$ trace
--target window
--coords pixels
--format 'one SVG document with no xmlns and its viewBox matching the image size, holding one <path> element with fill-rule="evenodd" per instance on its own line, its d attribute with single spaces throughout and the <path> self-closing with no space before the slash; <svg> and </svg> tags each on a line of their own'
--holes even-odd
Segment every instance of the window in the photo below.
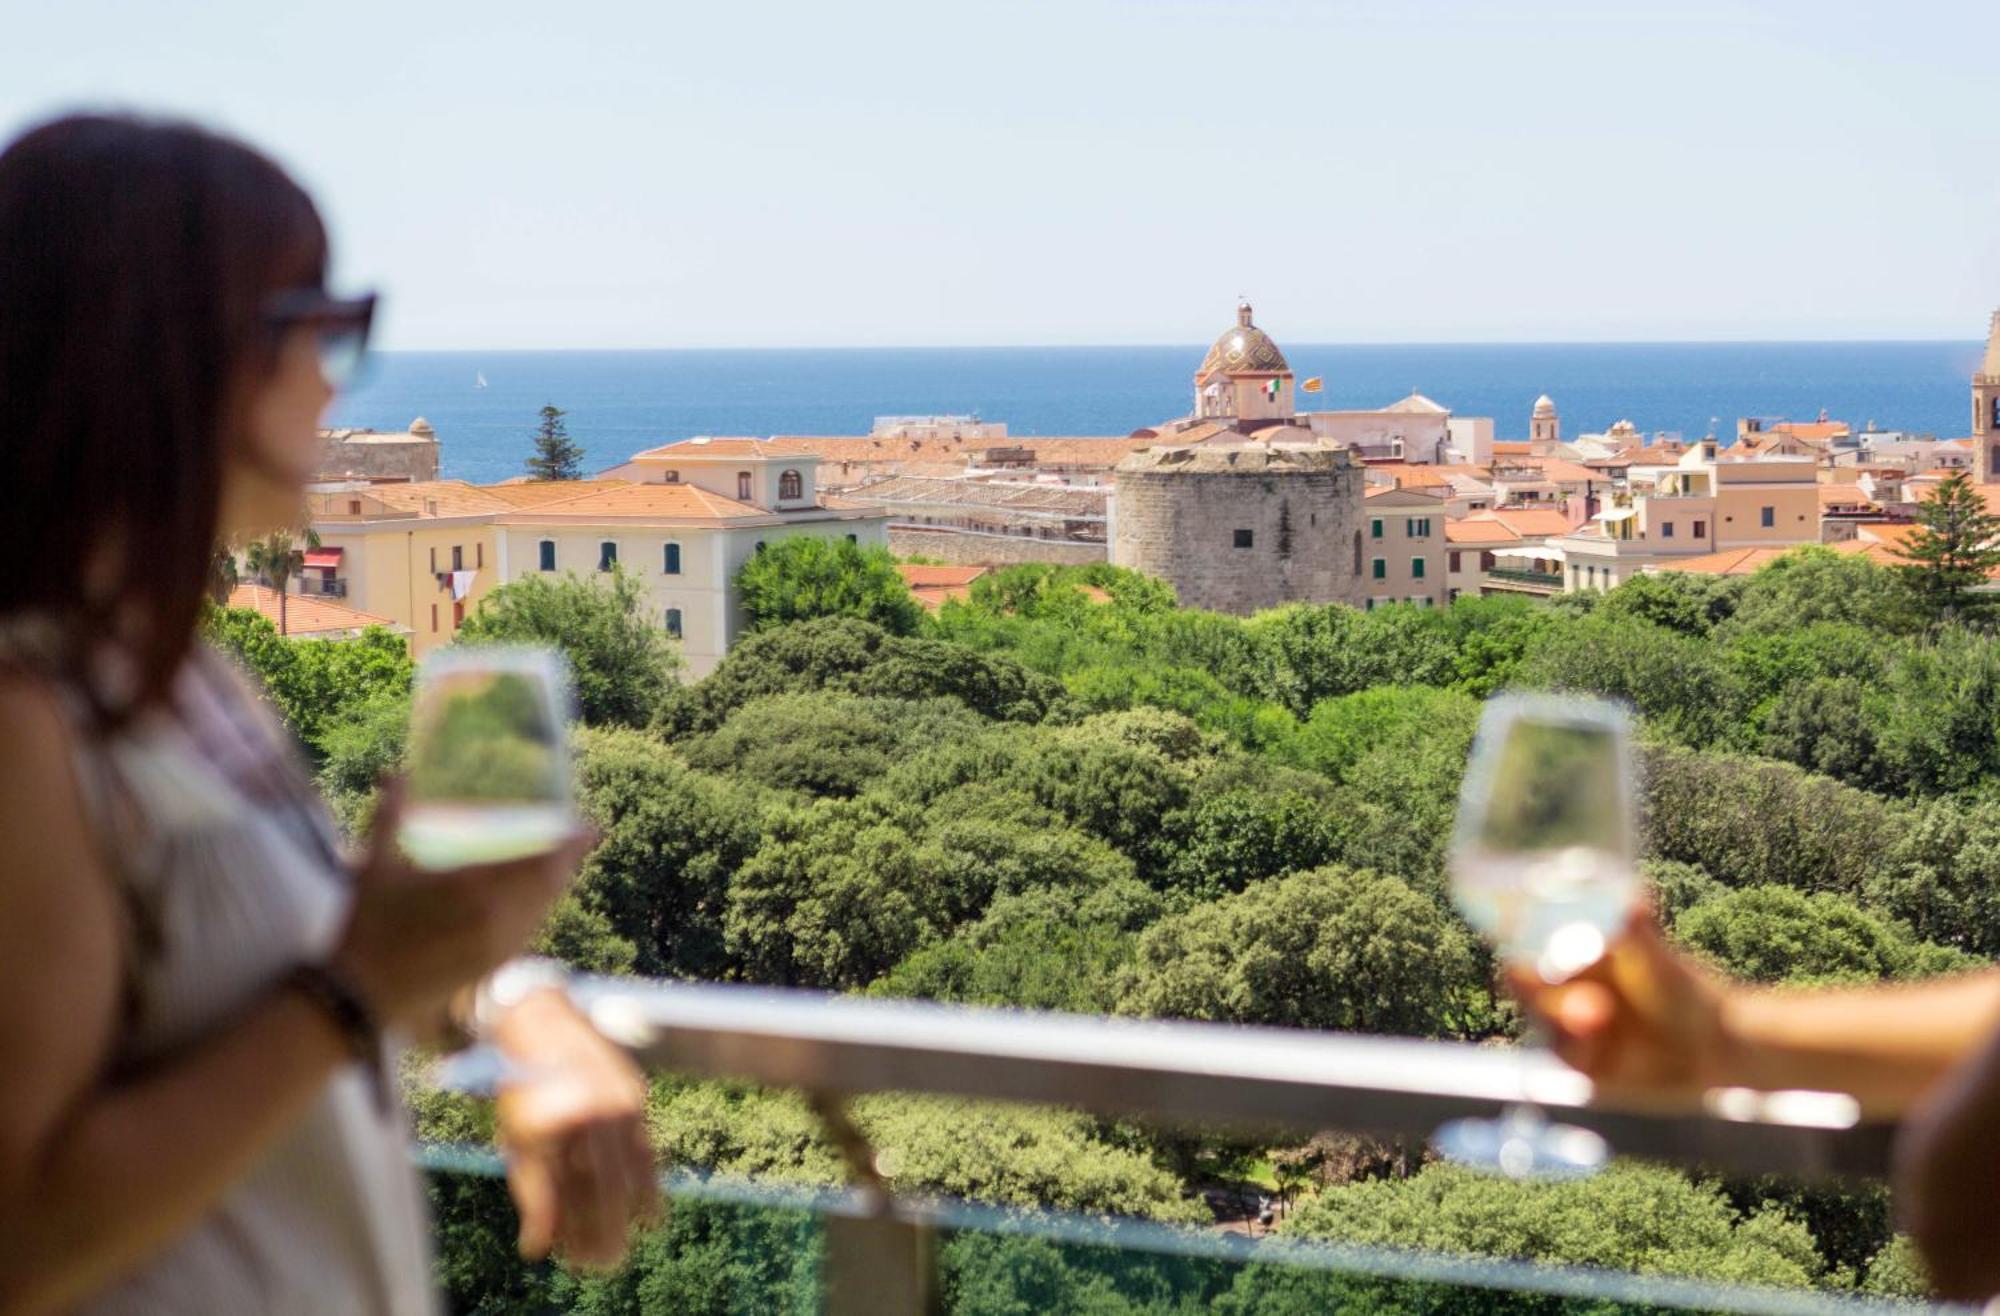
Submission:
<svg viewBox="0 0 2000 1316">
<path fill-rule="evenodd" d="M 663 560 L 663 570 L 666 575 L 680 575 L 682 570 L 681 555 L 681 545 L 676 542 L 669 542 L 664 545 Z"/>
<path fill-rule="evenodd" d="M 1233 533 L 1233 546 L 1238 549 L 1247 549 L 1253 547 L 1253 531 L 1249 529 L 1236 529 Z"/>
<path fill-rule="evenodd" d="M 1674 537 L 1674 526 L 1672 522 L 1663 522 L 1660 528 L 1660 537 L 1664 539 Z"/>
<path fill-rule="evenodd" d="M 1460 551 L 1454 550 L 1449 553 L 1448 571 L 1455 574 L 1462 570 Z"/>
<path fill-rule="evenodd" d="M 1353 572 L 1358 577 L 1362 571 L 1363 557 L 1363 540 L 1361 531 L 1355 530 L 1353 537 Z"/>
<path fill-rule="evenodd" d="M 683 630 L 682 611 L 677 608 L 668 608 L 665 612 L 665 628 L 668 634 L 677 640 L 683 637 Z"/>
<path fill-rule="evenodd" d="M 1370 537 L 1374 539 L 1382 539 L 1384 532 L 1384 521 L 1378 518 L 1370 521 Z"/>
<path fill-rule="evenodd" d="M 1365 610 L 1372 612 L 1376 604 L 1376 600 L 1372 597 L 1365 599 Z"/>
<path fill-rule="evenodd" d="M 464 570 L 462 546 L 454 545 L 451 550 L 451 556 L 452 570 L 455 572 Z"/>
<path fill-rule="evenodd" d="M 436 603 L 430 604 L 430 614 L 431 630 L 435 633 L 438 629 L 438 607 Z"/>
<path fill-rule="evenodd" d="M 671 469 L 664 472 L 663 482 L 669 484 L 676 484 L 680 482 L 680 471 Z"/>
<path fill-rule="evenodd" d="M 475 546 L 475 567 L 479 569 L 483 569 L 483 541 Z"/>
<path fill-rule="evenodd" d="M 1383 558 L 1374 558 L 1372 562 L 1371 574 L 1373 579 L 1380 580 L 1385 580 L 1387 575 L 1387 560 Z"/>
<path fill-rule="evenodd" d="M 1772 528 L 1775 524 L 1775 509 L 1771 506 L 1765 506 L 1760 509 L 1760 526 L 1764 528 Z"/>
<path fill-rule="evenodd" d="M 539 542 L 539 570 L 550 573 L 556 569 L 556 541 L 546 539 Z"/>
<path fill-rule="evenodd" d="M 1431 531 L 1431 520 L 1427 517 L 1422 518 L 1406 518 L 1406 538 L 1427 538 Z"/>
<path fill-rule="evenodd" d="M 453 604 L 453 625 L 454 629 L 461 625 L 464 619 L 464 602 L 456 599 Z"/>
<path fill-rule="evenodd" d="M 437 552 L 436 546 L 432 546 L 429 550 L 429 564 L 431 573 L 434 575 L 438 573 Z"/>
<path fill-rule="evenodd" d="M 760 554 L 764 552 L 766 547 L 765 541 L 759 541 L 755 542 L 753 553 Z"/>
<path fill-rule="evenodd" d="M 1693 524 L 1692 533 L 1693 537 L 1699 539 L 1705 537 L 1706 533 L 1706 524 L 1704 520 L 1696 520 Z"/>
<path fill-rule="evenodd" d="M 349 515 L 360 515 L 362 511 L 362 504 L 360 500 L 356 499 L 352 499 L 348 501 L 348 511 Z"/>
<path fill-rule="evenodd" d="M 600 546 L 600 558 L 597 569 L 601 572 L 608 572 L 615 566 L 618 560 L 617 544 L 613 541 L 601 541 Z"/>
<path fill-rule="evenodd" d="M 1482 551 L 1480 555 L 1480 569 L 1491 571 L 1496 565 L 1497 559 L 1492 551 Z"/>
<path fill-rule="evenodd" d="M 1412 560 L 1412 577 L 1416 579 L 1424 579 L 1426 574 L 1426 563 L 1423 558 L 1419 557 Z"/>
<path fill-rule="evenodd" d="M 844 537 L 848 544 L 858 545 L 858 535 L 849 531 Z"/>
<path fill-rule="evenodd" d="M 779 484 L 779 496 L 781 500 L 799 499 L 803 497 L 802 477 L 799 471 L 789 469 L 781 473 Z"/>
<path fill-rule="evenodd" d="M 752 479 L 751 472 L 738 472 L 737 479 L 737 496 L 739 500 L 748 501 L 752 496 Z"/>
</svg>

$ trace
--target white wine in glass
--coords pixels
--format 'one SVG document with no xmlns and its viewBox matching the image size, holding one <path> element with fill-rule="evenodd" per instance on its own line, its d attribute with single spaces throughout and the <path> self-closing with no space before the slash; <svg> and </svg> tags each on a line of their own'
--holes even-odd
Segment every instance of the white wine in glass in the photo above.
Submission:
<svg viewBox="0 0 2000 1316">
<path fill-rule="evenodd" d="M 572 834 L 575 826 L 567 742 L 568 685 L 566 666 L 556 652 L 535 648 L 477 647 L 444 649 L 427 658 L 419 670 L 413 706 L 403 811 L 397 835 L 402 850 L 417 866 L 436 869 L 513 860 L 548 851 Z"/>
<path fill-rule="evenodd" d="M 1450 867 L 1454 897 L 1469 923 L 1493 941 L 1503 957 L 1549 982 L 1562 982 L 1599 960 L 1627 921 L 1640 894 L 1635 852 L 1634 799 L 1629 716 L 1621 706 L 1599 699 L 1539 694 L 1496 697 L 1485 708 L 1463 786 Z M 1435 1142 L 1449 1158 L 1522 1177 L 1586 1173 L 1602 1164 L 1609 1153 L 1601 1138 L 1585 1129 L 1550 1124 L 1534 1106 L 1513 1106 L 1497 1120 L 1458 1120 L 1440 1130 Z"/>
</svg>

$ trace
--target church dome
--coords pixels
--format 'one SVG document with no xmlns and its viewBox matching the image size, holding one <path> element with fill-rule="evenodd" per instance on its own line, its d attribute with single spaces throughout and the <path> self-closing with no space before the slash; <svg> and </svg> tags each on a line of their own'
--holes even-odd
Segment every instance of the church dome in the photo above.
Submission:
<svg viewBox="0 0 2000 1316">
<path fill-rule="evenodd" d="M 1290 368 L 1279 348 L 1267 334 L 1252 323 L 1251 306 L 1246 302 L 1239 305 L 1237 323 L 1219 337 L 1206 355 L 1197 373 L 1198 379 L 1219 371 L 1226 374 L 1253 372 L 1290 374 Z"/>
<path fill-rule="evenodd" d="M 1533 413 L 1538 416 L 1555 414 L 1555 405 L 1553 401 L 1547 394 L 1542 394 L 1535 402 L 1533 406 Z"/>
<path fill-rule="evenodd" d="M 433 426 L 424 418 L 420 416 L 411 421 L 408 432 L 416 436 L 430 436 L 435 434 Z"/>
</svg>

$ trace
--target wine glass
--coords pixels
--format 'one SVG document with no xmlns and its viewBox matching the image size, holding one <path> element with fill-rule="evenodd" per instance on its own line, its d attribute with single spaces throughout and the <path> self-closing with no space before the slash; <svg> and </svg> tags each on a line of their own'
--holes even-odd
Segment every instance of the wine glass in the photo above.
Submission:
<svg viewBox="0 0 2000 1316">
<path fill-rule="evenodd" d="M 569 691 L 566 666 L 556 652 L 536 648 L 472 647 L 441 650 L 425 660 L 418 673 L 411 723 L 404 805 L 397 837 L 403 851 L 416 866 L 433 869 L 508 861 L 546 852 L 570 837 L 575 827 L 566 732 Z"/>
<path fill-rule="evenodd" d="M 1494 941 L 1502 956 L 1554 984 L 1596 963 L 1626 922 L 1641 892 L 1635 856 L 1630 718 L 1622 706 L 1594 698 L 1517 693 L 1493 699 L 1484 711 L 1462 791 L 1450 868 L 1454 898 L 1471 925 Z M 1526 1178 L 1592 1172 L 1609 1157 L 1603 1138 L 1588 1130 L 1550 1123 L 1536 1106 L 1511 1106 L 1498 1120 L 1456 1120 L 1439 1129 L 1435 1142 L 1448 1158 Z"/>
</svg>

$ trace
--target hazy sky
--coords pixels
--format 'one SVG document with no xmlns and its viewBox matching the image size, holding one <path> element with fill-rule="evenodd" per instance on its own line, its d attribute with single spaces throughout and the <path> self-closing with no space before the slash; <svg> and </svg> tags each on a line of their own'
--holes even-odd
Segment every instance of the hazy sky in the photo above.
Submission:
<svg viewBox="0 0 2000 1316">
<path fill-rule="evenodd" d="M 384 346 L 481 348 L 1206 342 L 1243 292 L 1279 341 L 1977 337 L 2000 294 L 2000 2 L 1556 0 L 1099 0 L 534 3 L 0 0 L 0 136 L 65 107 L 112 104 L 181 112 L 234 129 L 276 153 L 312 187 L 333 222 L 342 283 L 385 291 Z"/>
</svg>

